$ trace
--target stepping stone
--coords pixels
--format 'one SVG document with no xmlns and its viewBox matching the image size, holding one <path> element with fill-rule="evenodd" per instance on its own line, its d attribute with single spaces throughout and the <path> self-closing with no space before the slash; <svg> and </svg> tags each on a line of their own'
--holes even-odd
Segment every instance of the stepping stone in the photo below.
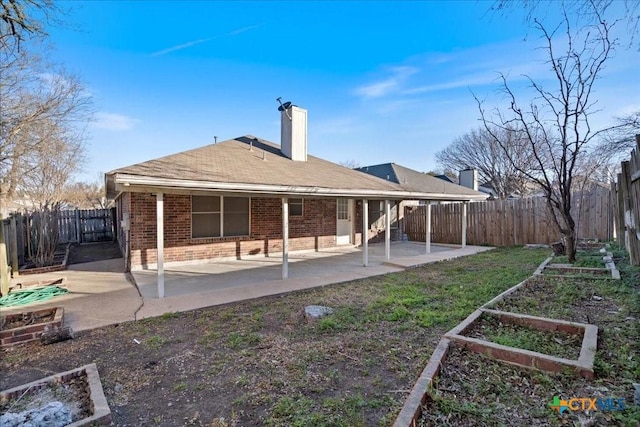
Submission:
<svg viewBox="0 0 640 427">
<path fill-rule="evenodd" d="M 325 306 L 315 305 L 310 305 L 305 307 L 304 312 L 306 318 L 317 319 L 333 314 L 333 309 Z"/>
</svg>

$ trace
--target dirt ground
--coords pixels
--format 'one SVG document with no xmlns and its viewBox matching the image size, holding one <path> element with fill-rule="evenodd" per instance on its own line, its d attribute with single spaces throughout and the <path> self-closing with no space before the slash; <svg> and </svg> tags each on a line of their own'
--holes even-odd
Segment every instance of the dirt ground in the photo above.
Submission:
<svg viewBox="0 0 640 427">
<path fill-rule="evenodd" d="M 339 425 L 377 425 L 382 420 L 388 425 L 429 356 L 424 350 L 424 343 L 436 343 L 445 330 L 441 328 L 417 331 L 401 331 L 393 323 L 373 328 L 337 333 L 329 323 L 305 322 L 301 312 L 303 305 L 293 305 L 291 299 L 286 297 L 238 304 L 221 309 L 209 309 L 167 316 L 163 319 L 127 323 L 95 330 L 68 341 L 45 347 L 36 344 L 17 347 L 4 354 L 2 387 L 24 383 L 73 367 L 93 362 L 97 364 L 115 424 L 121 426 L 164 425 L 210 425 L 211 420 L 225 418 L 240 426 L 266 425 L 268 419 L 274 425 L 288 425 L 286 417 L 278 417 L 279 407 L 283 414 L 291 404 L 304 408 L 306 397 L 331 399 L 335 417 L 341 417 L 342 405 L 361 405 L 358 414 L 366 412 L 364 423 L 343 419 Z M 318 301 L 311 294 L 307 294 L 306 303 Z"/>
<path fill-rule="evenodd" d="M 83 245 L 73 244 L 70 249 L 68 264 L 77 264 L 104 260 L 122 258 L 122 254 L 118 245 L 117 242 L 99 242 L 101 243 L 81 244 Z"/>
<path fill-rule="evenodd" d="M 475 256 L 434 264 L 397 273 L 293 293 L 104 327 L 78 335 L 75 339 L 46 346 L 35 343 L 15 347 L 0 353 L 0 389 L 5 389 L 90 363 L 96 363 L 115 426 L 175 426 L 186 425 L 215 426 L 387 426 L 392 424 L 420 373 L 443 334 L 481 304 L 531 274 L 547 254 L 521 249 L 488 251 Z M 304 306 L 317 304 L 333 307 L 334 315 L 318 320 L 307 320 L 303 315 Z"/>
</svg>

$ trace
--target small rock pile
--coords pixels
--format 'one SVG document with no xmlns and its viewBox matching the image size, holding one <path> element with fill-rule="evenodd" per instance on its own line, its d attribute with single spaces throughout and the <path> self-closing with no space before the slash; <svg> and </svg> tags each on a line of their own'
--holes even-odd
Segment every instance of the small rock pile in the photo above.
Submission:
<svg viewBox="0 0 640 427">
<path fill-rule="evenodd" d="M 5 427 L 62 427 L 72 423 L 72 413 L 68 406 L 58 401 L 52 401 L 41 407 L 24 411 L 19 413 L 8 412 L 0 416 L 0 426 Z"/>
<path fill-rule="evenodd" d="M 328 315 L 330 315 L 334 312 L 332 308 L 318 305 L 310 305 L 305 307 L 304 314 L 307 319 L 318 319 Z"/>
</svg>

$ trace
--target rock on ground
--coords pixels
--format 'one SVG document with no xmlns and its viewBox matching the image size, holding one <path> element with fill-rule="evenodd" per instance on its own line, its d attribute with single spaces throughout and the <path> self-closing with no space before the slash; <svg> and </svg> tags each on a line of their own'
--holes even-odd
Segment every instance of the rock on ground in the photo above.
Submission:
<svg viewBox="0 0 640 427">
<path fill-rule="evenodd" d="M 53 401 L 39 408 L 28 410 L 18 413 L 14 413 L 8 412 L 0 416 L 0 426 L 5 427 L 62 427 L 72 423 L 72 418 L 71 410 L 65 405 L 58 401 Z"/>
</svg>

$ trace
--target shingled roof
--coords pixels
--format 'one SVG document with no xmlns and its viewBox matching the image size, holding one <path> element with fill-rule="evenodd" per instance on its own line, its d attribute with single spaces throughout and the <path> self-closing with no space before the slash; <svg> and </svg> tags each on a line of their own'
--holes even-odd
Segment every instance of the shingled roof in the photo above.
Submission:
<svg viewBox="0 0 640 427">
<path fill-rule="evenodd" d="M 463 197 L 467 197 L 484 199 L 488 196 L 469 188 L 443 180 L 421 172 L 392 163 L 386 163 L 377 165 L 363 167 L 356 170 L 378 177 L 397 184 L 405 191 L 410 192 L 419 192 L 441 194 L 457 195 Z"/>
<path fill-rule="evenodd" d="M 408 198 L 430 198 L 464 200 L 482 198 L 480 193 L 474 192 L 461 198 L 461 194 L 427 194 L 421 190 L 414 194 L 396 183 L 365 174 L 313 156 L 308 156 L 306 161 L 293 161 L 282 153 L 279 145 L 249 135 L 121 168 L 108 172 L 106 176 L 108 197 L 113 199 L 119 191 L 133 191 L 135 186 L 264 194 L 335 196 L 352 197 L 373 197 L 397 199 Z"/>
</svg>

